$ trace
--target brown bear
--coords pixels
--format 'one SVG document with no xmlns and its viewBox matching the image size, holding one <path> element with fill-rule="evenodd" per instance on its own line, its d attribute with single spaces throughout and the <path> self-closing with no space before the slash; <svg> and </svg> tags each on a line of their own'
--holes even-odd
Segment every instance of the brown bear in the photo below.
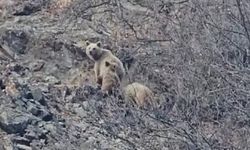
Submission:
<svg viewBox="0 0 250 150">
<path fill-rule="evenodd" d="M 107 61 L 105 61 L 106 71 L 103 75 L 102 79 L 102 83 L 101 90 L 106 92 L 110 92 L 111 91 L 115 88 L 120 88 L 120 79 L 117 74 L 116 72 L 117 64 L 115 63 L 111 63 Z"/>
<path fill-rule="evenodd" d="M 137 106 L 142 107 L 149 105 L 155 107 L 156 105 L 156 104 L 153 100 L 153 96 L 154 96 L 153 92 L 147 87 L 137 82 L 135 82 L 133 83 L 128 85 L 124 88 L 124 92 L 125 98 L 127 101 L 131 101 L 135 103 Z"/>
<path fill-rule="evenodd" d="M 86 41 L 86 53 L 89 58 L 95 62 L 94 68 L 96 81 L 97 83 L 102 85 L 103 76 L 106 72 L 106 67 L 107 69 L 105 62 L 109 62 L 111 64 L 115 64 L 115 71 L 120 80 L 122 80 L 125 74 L 125 70 L 122 62 L 114 55 L 113 55 L 111 51 L 104 49 L 101 46 L 101 42 L 93 43 L 88 42 L 90 41 Z"/>
</svg>

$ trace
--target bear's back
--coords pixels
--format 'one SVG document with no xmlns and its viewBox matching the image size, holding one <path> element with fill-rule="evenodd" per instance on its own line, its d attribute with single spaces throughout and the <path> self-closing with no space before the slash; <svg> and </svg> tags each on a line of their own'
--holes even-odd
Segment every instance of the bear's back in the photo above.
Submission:
<svg viewBox="0 0 250 150">
<path fill-rule="evenodd" d="M 103 49 L 104 53 L 100 60 L 99 59 L 100 71 L 101 73 L 99 74 L 103 75 L 105 74 L 107 67 L 106 69 L 105 63 L 106 61 L 111 63 L 113 64 L 117 64 L 116 72 L 118 76 L 120 79 L 121 81 L 125 73 L 125 70 L 123 65 L 121 61 L 114 55 L 108 50 Z"/>
<path fill-rule="evenodd" d="M 147 87 L 139 83 L 135 82 L 131 84 L 130 84 L 125 87 L 125 97 L 126 99 L 134 101 L 137 105 L 142 106 L 143 106 L 147 103 L 151 103 L 153 98 L 153 92 Z"/>
</svg>

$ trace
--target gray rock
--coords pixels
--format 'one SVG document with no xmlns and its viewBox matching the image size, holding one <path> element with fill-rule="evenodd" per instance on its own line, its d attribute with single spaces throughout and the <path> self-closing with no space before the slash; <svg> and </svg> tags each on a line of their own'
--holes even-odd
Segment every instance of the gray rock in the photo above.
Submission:
<svg viewBox="0 0 250 150">
<path fill-rule="evenodd" d="M 43 131 L 42 129 L 42 133 L 45 135 L 49 133 L 49 130 L 44 129 Z"/>
<path fill-rule="evenodd" d="M 64 122 L 59 122 L 59 125 L 65 128 L 66 126 Z"/>
<path fill-rule="evenodd" d="M 1 144 L 0 145 L 0 150 L 5 150 L 4 146 Z"/>
<path fill-rule="evenodd" d="M 56 149 L 61 150 L 65 149 L 65 145 L 66 144 L 57 142 L 56 144 L 55 142 L 55 147 Z"/>
<path fill-rule="evenodd" d="M 60 80 L 53 76 L 47 76 L 46 78 L 45 76 L 45 81 L 51 84 L 59 84 L 62 82 Z"/>
<path fill-rule="evenodd" d="M 39 88 L 42 92 L 43 93 L 48 93 L 49 92 L 48 85 L 49 84 L 45 84 L 39 83 L 41 84 L 36 85 L 36 87 L 40 87 Z"/>
<path fill-rule="evenodd" d="M 51 121 L 53 118 L 53 114 L 49 112 L 44 109 L 42 109 L 40 110 L 41 114 L 40 112 L 41 115 L 40 115 L 42 119 L 42 120 L 47 121 Z"/>
<path fill-rule="evenodd" d="M 38 116 L 38 115 L 39 107 L 38 109 L 36 105 L 32 103 L 28 103 L 28 105 L 27 110 L 33 114 L 33 115 Z"/>
<path fill-rule="evenodd" d="M 17 143 L 16 148 L 18 148 L 18 150 L 31 150 L 33 149 L 29 146 L 20 144 L 18 144 Z"/>
<path fill-rule="evenodd" d="M 38 136 L 34 131 L 30 131 L 23 136 L 31 141 L 38 138 Z"/>
<path fill-rule="evenodd" d="M 9 65 L 8 69 L 11 71 L 15 72 L 20 75 L 24 74 L 24 73 L 27 68 L 19 64 L 13 63 Z"/>
<path fill-rule="evenodd" d="M 14 10 L 14 11 L 13 15 L 18 16 L 27 16 L 32 14 L 36 12 L 42 10 L 40 9 L 50 1 L 48 0 L 33 0 L 31 1 L 25 1 L 22 3 L 21 3 L 17 6 L 16 7 Z"/>
<path fill-rule="evenodd" d="M 95 143 L 96 139 L 93 138 L 95 137 L 89 137 L 87 141 L 83 143 L 81 143 L 80 148 L 80 149 L 84 150 L 84 149 L 88 150 L 86 149 L 93 149 L 95 147 Z"/>
<path fill-rule="evenodd" d="M 50 123 L 46 124 L 45 127 L 44 125 L 45 131 L 50 132 L 54 134 L 56 134 L 57 130 L 57 127 L 54 125 Z"/>
<path fill-rule="evenodd" d="M 87 115 L 86 111 L 81 107 L 74 107 L 75 113 L 80 116 L 82 117 L 86 117 Z"/>
<path fill-rule="evenodd" d="M 33 114 L 33 115 L 38 117 L 45 121 L 49 121 L 53 119 L 53 117 L 52 113 L 49 112 L 46 108 L 42 108 L 32 103 L 29 103 L 28 106 L 27 110 Z"/>
<path fill-rule="evenodd" d="M 2 79 L 0 77 L 0 88 L 1 90 L 5 88 L 5 86 Z"/>
<path fill-rule="evenodd" d="M 29 139 L 22 137 L 15 137 L 11 140 L 16 144 L 29 145 L 30 145 L 31 141 Z"/>
<path fill-rule="evenodd" d="M 28 125 L 33 119 L 29 114 L 23 112 L 19 112 L 16 110 L 9 108 L 5 108 L 5 110 L 1 110 L 0 117 L 0 127 L 6 132 L 10 134 L 13 133 L 24 133 Z"/>
<path fill-rule="evenodd" d="M 25 51 L 29 40 L 28 36 L 24 31 L 20 30 L 7 30 L 2 37 L 2 40 L 9 46 L 12 51 L 18 54 L 25 54 Z"/>
<path fill-rule="evenodd" d="M 41 60 L 38 60 L 38 61 L 31 63 L 30 67 L 29 68 L 34 72 L 40 71 L 44 66 L 45 64 L 45 62 Z"/>
<path fill-rule="evenodd" d="M 18 106 L 20 107 L 18 108 L 25 109 L 27 99 L 24 98 L 22 99 L 17 98 L 15 101 L 15 105 Z"/>
<path fill-rule="evenodd" d="M 40 104 L 45 106 L 46 104 L 46 102 L 44 98 L 42 90 L 40 88 L 36 88 L 36 89 L 31 90 L 32 96 L 33 94 L 33 99 L 39 102 Z"/>
</svg>

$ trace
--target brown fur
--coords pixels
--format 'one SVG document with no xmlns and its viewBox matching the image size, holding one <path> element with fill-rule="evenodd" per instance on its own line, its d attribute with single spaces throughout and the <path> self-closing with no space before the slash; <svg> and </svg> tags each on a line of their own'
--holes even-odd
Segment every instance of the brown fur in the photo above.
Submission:
<svg viewBox="0 0 250 150">
<path fill-rule="evenodd" d="M 106 74 L 106 68 L 105 63 L 106 61 L 112 64 L 116 64 L 117 68 L 116 66 L 115 71 L 120 80 L 122 80 L 125 73 L 125 70 L 123 65 L 121 61 L 114 55 L 113 55 L 111 51 L 101 48 L 101 43 L 99 42 L 95 43 L 91 43 L 87 41 L 86 42 L 86 53 L 89 58 L 95 62 L 94 68 L 96 81 L 97 83 L 102 84 L 102 82 L 104 74 Z"/>
<path fill-rule="evenodd" d="M 153 92 L 147 87 L 139 83 L 135 82 L 134 83 L 127 85 L 124 90 L 125 95 L 125 99 L 129 101 L 133 101 L 137 106 L 142 107 L 147 105 L 145 104 L 150 104 L 150 106 L 155 106 L 155 103 L 153 101 Z"/>
<path fill-rule="evenodd" d="M 116 64 L 109 63 L 107 60 L 105 63 L 106 68 L 107 67 L 102 79 L 102 83 L 101 90 L 104 91 L 111 91 L 115 88 L 119 88 L 120 84 L 120 80 L 116 72 L 116 66 L 117 68 Z"/>
</svg>

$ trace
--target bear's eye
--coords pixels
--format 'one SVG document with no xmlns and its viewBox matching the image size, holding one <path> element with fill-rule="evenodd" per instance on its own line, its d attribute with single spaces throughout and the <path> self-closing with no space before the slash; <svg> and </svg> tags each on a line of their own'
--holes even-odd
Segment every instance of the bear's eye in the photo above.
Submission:
<svg viewBox="0 0 250 150">
<path fill-rule="evenodd" d="M 106 61 L 105 64 L 106 68 L 107 67 L 111 64 L 110 63 Z"/>
</svg>

